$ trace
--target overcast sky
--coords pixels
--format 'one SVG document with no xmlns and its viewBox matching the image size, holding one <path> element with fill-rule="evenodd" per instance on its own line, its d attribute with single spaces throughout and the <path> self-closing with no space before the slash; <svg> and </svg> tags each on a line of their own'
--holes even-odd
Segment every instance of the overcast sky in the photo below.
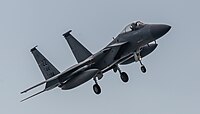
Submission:
<svg viewBox="0 0 200 114">
<path fill-rule="evenodd" d="M 0 3 L 0 63 L 0 86 L 1 90 L 0 97 L 0 114 L 56 114 L 62 113 L 69 114 L 169 114 L 200 114 L 200 74 L 199 76 L 200 52 L 199 38 L 200 2 L 197 0 L 164 0 L 166 1 L 156 0 L 147 1 L 141 0 L 97 0 L 99 1 L 91 0 L 80 1 L 74 0 L 1 0 Z M 92 89 L 94 82 L 92 80 L 72 90 L 66 91 L 62 91 L 57 88 L 40 95 L 20 104 L 20 100 L 42 89 L 43 86 L 25 95 L 20 95 L 20 91 L 25 89 L 44 80 L 43 76 L 30 52 L 31 48 L 37 45 L 39 50 L 61 71 L 77 63 L 72 54 L 70 49 L 62 35 L 65 32 L 72 29 L 72 34 L 84 45 L 92 52 L 94 53 L 106 46 L 112 39 L 112 37 L 116 37 L 125 26 L 132 22 L 138 20 L 142 21 L 145 23 L 158 23 L 171 25 L 172 29 L 165 36 L 158 40 L 158 45 L 157 50 L 142 60 L 148 70 L 146 74 L 141 73 L 139 63 L 134 63 L 126 66 L 122 66 L 121 69 L 129 74 L 130 81 L 126 84 L 121 81 L 118 74 L 111 71 L 105 74 L 102 80 L 99 81 L 102 91 L 101 95 L 95 95 Z"/>
</svg>

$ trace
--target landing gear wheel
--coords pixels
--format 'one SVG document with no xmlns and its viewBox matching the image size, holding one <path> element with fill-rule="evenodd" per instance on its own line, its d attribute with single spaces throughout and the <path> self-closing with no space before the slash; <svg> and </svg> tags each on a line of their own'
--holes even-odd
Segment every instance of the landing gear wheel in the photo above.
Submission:
<svg viewBox="0 0 200 114">
<path fill-rule="evenodd" d="M 93 89 L 96 94 L 100 94 L 101 93 L 101 89 L 99 85 L 98 84 L 94 84 L 93 87 Z"/>
<path fill-rule="evenodd" d="M 144 73 L 146 73 L 146 69 L 144 65 L 141 66 L 141 71 Z"/>
<path fill-rule="evenodd" d="M 128 82 L 129 78 L 127 74 L 124 72 L 122 72 L 120 76 L 122 81 L 124 82 Z"/>
</svg>

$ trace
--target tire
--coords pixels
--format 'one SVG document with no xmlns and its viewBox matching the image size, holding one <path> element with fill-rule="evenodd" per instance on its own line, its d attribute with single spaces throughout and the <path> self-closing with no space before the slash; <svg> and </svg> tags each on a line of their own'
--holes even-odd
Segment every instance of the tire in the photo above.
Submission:
<svg viewBox="0 0 200 114">
<path fill-rule="evenodd" d="M 146 69 L 145 66 L 141 66 L 141 71 L 144 73 L 146 73 Z"/>
<path fill-rule="evenodd" d="M 120 76 L 122 81 L 126 83 L 127 81 L 128 83 L 129 78 L 127 74 L 124 72 L 122 72 Z"/>
<path fill-rule="evenodd" d="M 93 86 L 93 90 L 97 95 L 101 93 L 101 89 L 99 85 L 98 84 L 94 84 Z"/>
</svg>

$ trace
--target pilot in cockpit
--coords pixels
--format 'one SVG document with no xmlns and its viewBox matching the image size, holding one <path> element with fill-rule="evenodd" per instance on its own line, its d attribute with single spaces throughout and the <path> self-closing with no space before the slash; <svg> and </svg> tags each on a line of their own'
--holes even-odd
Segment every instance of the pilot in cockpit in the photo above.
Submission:
<svg viewBox="0 0 200 114">
<path fill-rule="evenodd" d="M 136 30 L 137 24 L 136 23 L 132 23 L 130 27 L 131 30 L 134 31 Z"/>
</svg>

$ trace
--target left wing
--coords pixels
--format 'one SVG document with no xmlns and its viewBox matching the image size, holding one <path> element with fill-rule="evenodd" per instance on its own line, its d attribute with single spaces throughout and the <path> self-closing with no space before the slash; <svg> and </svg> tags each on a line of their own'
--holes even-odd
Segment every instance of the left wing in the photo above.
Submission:
<svg viewBox="0 0 200 114">
<path fill-rule="evenodd" d="M 21 102 L 22 102 L 31 98 L 44 92 L 46 91 L 44 90 L 43 90 L 39 92 L 26 98 L 20 101 Z"/>
</svg>

